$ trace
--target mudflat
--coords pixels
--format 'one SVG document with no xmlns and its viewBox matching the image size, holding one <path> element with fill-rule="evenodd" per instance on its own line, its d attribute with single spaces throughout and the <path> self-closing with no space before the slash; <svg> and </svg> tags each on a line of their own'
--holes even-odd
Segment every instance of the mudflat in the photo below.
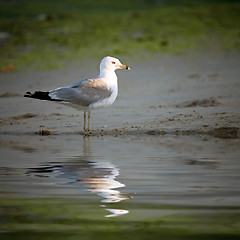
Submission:
<svg viewBox="0 0 240 240">
<path fill-rule="evenodd" d="M 239 138 L 240 96 L 239 92 L 240 80 L 239 62 L 240 58 L 239 52 L 227 52 L 184 55 L 179 56 L 165 55 L 146 56 L 142 61 L 125 57 L 121 58 L 131 66 L 131 72 L 117 71 L 119 82 L 119 95 L 116 101 L 111 107 L 92 111 L 91 128 L 89 135 L 141 135 L 148 134 L 152 135 L 177 134 L 209 134 L 221 137 Z M 0 79 L 1 86 L 0 95 L 1 112 L 0 133 L 5 135 L 32 134 L 50 134 L 54 135 L 69 134 L 87 134 L 82 131 L 83 125 L 83 114 L 76 110 L 56 103 L 23 98 L 25 91 L 44 90 L 50 90 L 62 86 L 67 86 L 86 77 L 98 76 L 99 62 L 86 62 L 73 69 L 66 69 L 50 71 L 26 72 L 20 72 L 1 74 Z"/>
</svg>

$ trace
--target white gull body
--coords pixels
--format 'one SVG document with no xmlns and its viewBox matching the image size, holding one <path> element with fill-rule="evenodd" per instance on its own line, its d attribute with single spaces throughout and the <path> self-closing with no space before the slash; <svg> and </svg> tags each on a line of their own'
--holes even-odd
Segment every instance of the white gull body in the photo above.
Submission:
<svg viewBox="0 0 240 240">
<path fill-rule="evenodd" d="M 118 94 L 118 81 L 117 76 L 115 72 L 116 69 L 125 69 L 130 70 L 130 68 L 122 63 L 116 58 L 110 57 L 109 56 L 102 59 L 100 66 L 100 73 L 98 77 L 94 78 L 89 78 L 85 79 L 66 87 L 61 87 L 47 92 L 37 91 L 33 93 L 28 92 L 23 96 L 43 100 L 57 101 L 57 102 L 69 105 L 82 111 L 84 111 L 84 130 L 90 130 L 90 111 L 97 108 L 106 107 L 112 104 L 115 100 Z M 88 111 L 88 128 L 86 128 L 86 114 Z"/>
</svg>

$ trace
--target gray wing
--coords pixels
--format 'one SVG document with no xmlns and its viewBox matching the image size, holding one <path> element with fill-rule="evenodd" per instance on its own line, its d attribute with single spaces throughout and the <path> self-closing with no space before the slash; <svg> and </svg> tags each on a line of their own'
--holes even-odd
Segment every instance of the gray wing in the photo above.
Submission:
<svg viewBox="0 0 240 240">
<path fill-rule="evenodd" d="M 112 91 L 108 89 L 106 84 L 104 83 L 103 85 L 103 80 L 96 78 L 98 79 L 86 79 L 67 87 L 64 87 L 53 90 L 49 92 L 49 96 L 53 99 L 67 102 L 80 105 L 81 106 L 88 106 L 92 103 L 102 100 L 109 97 L 111 95 Z"/>
</svg>

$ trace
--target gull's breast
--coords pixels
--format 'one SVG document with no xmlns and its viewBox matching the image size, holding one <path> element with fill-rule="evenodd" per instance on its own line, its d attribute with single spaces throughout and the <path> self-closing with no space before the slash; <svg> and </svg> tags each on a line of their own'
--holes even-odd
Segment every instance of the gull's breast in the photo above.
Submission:
<svg viewBox="0 0 240 240">
<path fill-rule="evenodd" d="M 118 90 L 117 87 L 114 87 L 110 88 L 111 93 L 108 97 L 101 99 L 100 100 L 90 104 L 88 107 L 91 109 L 100 108 L 106 107 L 111 105 L 115 101 L 118 94 Z"/>
</svg>

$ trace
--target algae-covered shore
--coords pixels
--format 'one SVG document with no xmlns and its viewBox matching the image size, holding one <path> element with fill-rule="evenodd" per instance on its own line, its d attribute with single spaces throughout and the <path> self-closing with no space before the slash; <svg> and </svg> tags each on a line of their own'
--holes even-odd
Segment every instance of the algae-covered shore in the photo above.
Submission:
<svg viewBox="0 0 240 240">
<path fill-rule="evenodd" d="M 75 61 L 97 58 L 107 55 L 125 55 L 139 57 L 146 52 L 154 53 L 159 52 L 179 54 L 191 51 L 228 50 L 239 49 L 239 39 L 240 5 L 238 1 L 206 1 L 202 0 L 196 1 L 129 1 L 125 0 L 120 2 L 103 0 L 99 1 L 94 0 L 86 1 L 35 1 L 24 0 L 20 1 L 0 1 L 0 40 L 1 56 L 0 67 L 1 71 L 49 69 L 60 68 Z"/>
</svg>

